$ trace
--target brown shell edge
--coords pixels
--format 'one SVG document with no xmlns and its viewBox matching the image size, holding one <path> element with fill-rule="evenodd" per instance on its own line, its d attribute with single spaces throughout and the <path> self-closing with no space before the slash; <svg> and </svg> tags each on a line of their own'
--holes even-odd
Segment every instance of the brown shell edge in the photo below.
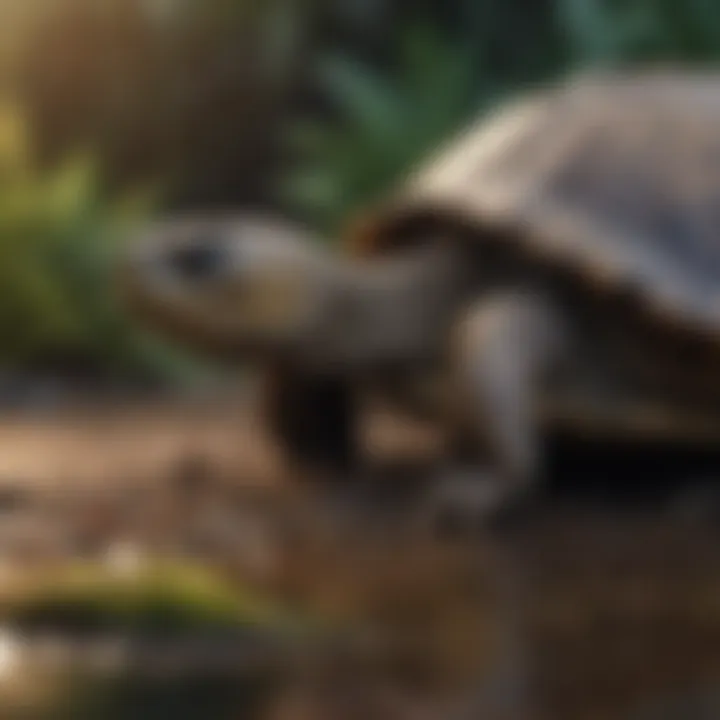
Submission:
<svg viewBox="0 0 720 720">
<path fill-rule="evenodd" d="M 510 209 L 487 208 L 480 214 L 476 207 L 469 209 L 456 200 L 425 199 L 419 194 L 394 199 L 369 213 L 362 214 L 351 222 L 343 241 L 350 256 L 367 259 L 392 250 L 399 230 L 410 221 L 425 218 L 462 220 L 492 238 L 496 229 L 505 235 L 510 230 L 530 259 L 559 265 L 582 280 L 591 292 L 608 295 L 623 289 L 623 270 L 599 255 L 568 252 L 567 245 L 556 243 L 549 226 L 539 227 L 528 222 L 520 222 Z M 542 420 L 553 426 L 578 436 L 639 439 L 659 441 L 675 440 L 682 443 L 706 445 L 720 443 L 720 420 L 680 413 L 670 407 L 631 400 L 601 409 L 577 397 L 569 403 L 561 400 L 542 405 L 540 412 Z M 701 337 L 720 351 L 720 325 L 699 317 L 691 317 L 681 308 L 646 291 L 632 295 L 636 311 L 649 322 L 657 325 L 674 334 Z"/>
<path fill-rule="evenodd" d="M 627 277 L 622 268 L 612 262 L 611 258 L 599 251 L 594 253 L 580 251 L 571 243 L 557 242 L 559 234 L 567 237 L 570 224 L 553 228 L 551 223 L 537 223 L 520 219 L 510 210 L 486 207 L 481 211 L 463 206 L 462 201 L 432 198 L 425 201 L 421 195 L 411 199 L 392 202 L 377 209 L 374 213 L 362 215 L 351 223 L 343 241 L 349 253 L 357 258 L 369 258 L 392 250 L 398 232 L 406 223 L 424 218 L 442 221 L 459 222 L 476 230 L 485 237 L 492 238 L 497 233 L 507 238 L 510 234 L 531 260 L 557 265 L 582 279 L 591 291 L 606 295 L 627 291 Z M 703 317 L 691 315 L 680 305 L 633 284 L 635 308 L 648 322 L 662 326 L 674 333 L 699 335 L 720 350 L 720 315 Z M 587 232 L 578 223 L 575 232 Z"/>
</svg>

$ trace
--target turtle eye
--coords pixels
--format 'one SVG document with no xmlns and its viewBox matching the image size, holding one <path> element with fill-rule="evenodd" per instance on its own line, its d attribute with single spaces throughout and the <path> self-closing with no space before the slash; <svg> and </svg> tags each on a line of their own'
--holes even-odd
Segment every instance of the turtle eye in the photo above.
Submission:
<svg viewBox="0 0 720 720">
<path fill-rule="evenodd" d="M 199 241 L 173 250 L 168 257 L 169 267 L 182 279 L 192 281 L 202 280 L 215 276 L 222 268 L 226 259 L 222 248 L 212 241 Z"/>
</svg>

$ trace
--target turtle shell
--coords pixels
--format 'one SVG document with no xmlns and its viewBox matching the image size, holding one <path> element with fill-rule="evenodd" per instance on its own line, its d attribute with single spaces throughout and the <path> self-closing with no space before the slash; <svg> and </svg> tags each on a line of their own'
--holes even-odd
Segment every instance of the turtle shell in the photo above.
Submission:
<svg viewBox="0 0 720 720">
<path fill-rule="evenodd" d="M 566 272 L 603 304 L 606 298 L 621 298 L 606 305 L 614 313 L 659 333 L 663 343 L 679 337 L 701 349 L 708 377 L 715 377 L 715 360 L 720 360 L 720 74 L 651 69 L 630 73 L 586 75 L 527 93 L 463 132 L 408 178 L 388 200 L 364 213 L 345 236 L 352 252 L 367 256 L 387 252 L 423 237 L 454 238 L 456 233 L 427 231 L 457 227 L 475 242 L 511 244 L 533 266 Z M 620 392 L 602 408 L 583 397 L 571 413 L 570 425 L 581 419 L 623 433 L 633 428 L 657 436 L 687 434 L 720 440 L 720 401 L 707 417 L 662 396 L 659 402 L 634 401 Z M 691 374 L 680 362 L 679 376 Z M 713 382 L 720 391 L 720 377 Z"/>
<path fill-rule="evenodd" d="M 387 202 L 363 215 L 346 236 L 353 252 L 372 254 L 392 249 L 413 236 L 413 228 L 430 224 L 460 224 L 478 229 L 472 236 L 482 242 L 515 242 L 530 259 L 563 267 L 583 278 L 593 289 L 632 298 L 636 308 L 652 319 L 705 335 L 720 347 L 720 76 L 654 70 L 625 75 L 583 76 L 557 86 L 540 89 L 504 106 L 492 116 L 465 131 L 405 182 Z"/>
</svg>

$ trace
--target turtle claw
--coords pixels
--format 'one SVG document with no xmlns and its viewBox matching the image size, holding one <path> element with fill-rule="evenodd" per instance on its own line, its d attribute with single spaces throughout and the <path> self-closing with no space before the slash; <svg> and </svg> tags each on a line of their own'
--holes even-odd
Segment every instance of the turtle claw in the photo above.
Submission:
<svg viewBox="0 0 720 720">
<path fill-rule="evenodd" d="M 441 535 L 464 535 L 479 531 L 488 526 L 490 520 L 502 506 L 502 494 L 498 485 L 494 478 L 486 473 L 468 472 L 457 472 L 442 478 L 432 493 L 430 501 L 430 510 L 433 524 Z"/>
<path fill-rule="evenodd" d="M 520 520 L 527 505 L 522 496 L 507 492 L 507 488 L 495 474 L 487 472 L 461 471 L 442 477 L 431 494 L 429 506 L 432 525 L 439 534 L 452 537 L 473 535 L 489 530 L 500 530 L 509 526 L 515 521 Z"/>
</svg>

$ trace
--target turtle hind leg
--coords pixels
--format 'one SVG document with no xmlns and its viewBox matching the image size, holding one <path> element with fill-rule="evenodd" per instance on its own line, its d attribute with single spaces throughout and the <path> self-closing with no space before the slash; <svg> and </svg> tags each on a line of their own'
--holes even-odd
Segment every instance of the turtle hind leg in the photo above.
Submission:
<svg viewBox="0 0 720 720">
<path fill-rule="evenodd" d="M 513 290 L 482 297 L 458 321 L 451 348 L 452 386 L 447 410 L 451 431 L 451 463 L 435 489 L 433 504 L 436 519 L 467 525 L 507 517 L 509 511 L 523 506 L 536 486 L 542 462 L 542 441 L 537 424 L 537 403 L 549 374 L 563 355 L 565 335 L 561 316 L 543 295 Z"/>
</svg>

